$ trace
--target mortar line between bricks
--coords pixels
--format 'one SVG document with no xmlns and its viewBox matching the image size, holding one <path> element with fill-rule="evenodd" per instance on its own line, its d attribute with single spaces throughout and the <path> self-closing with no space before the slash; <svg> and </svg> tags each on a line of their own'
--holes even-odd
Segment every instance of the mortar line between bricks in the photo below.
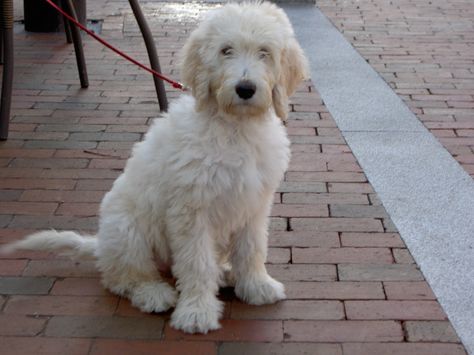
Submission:
<svg viewBox="0 0 474 355">
<path fill-rule="evenodd" d="M 421 269 L 468 351 L 474 352 L 474 310 L 470 301 L 474 289 L 473 250 L 472 232 L 474 228 L 474 221 L 471 210 L 474 203 L 474 182 L 439 142 L 423 125 L 378 74 L 354 49 L 334 26 L 314 5 L 284 5 L 286 11 L 293 23 L 297 37 L 308 55 L 312 68 L 311 74 L 314 84 L 348 144 L 417 263 Z"/>
</svg>

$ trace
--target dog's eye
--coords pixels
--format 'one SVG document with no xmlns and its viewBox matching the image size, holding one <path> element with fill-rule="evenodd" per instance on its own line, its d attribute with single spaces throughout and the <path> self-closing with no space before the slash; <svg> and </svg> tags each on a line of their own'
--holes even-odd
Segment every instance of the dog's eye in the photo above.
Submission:
<svg viewBox="0 0 474 355">
<path fill-rule="evenodd" d="M 229 46 L 224 47 L 221 51 L 221 54 L 224 56 L 229 56 L 233 54 L 233 48 Z"/>
<path fill-rule="evenodd" d="M 258 54 L 259 59 L 265 59 L 269 57 L 270 55 L 270 53 L 268 49 L 264 48 L 260 48 Z"/>
</svg>

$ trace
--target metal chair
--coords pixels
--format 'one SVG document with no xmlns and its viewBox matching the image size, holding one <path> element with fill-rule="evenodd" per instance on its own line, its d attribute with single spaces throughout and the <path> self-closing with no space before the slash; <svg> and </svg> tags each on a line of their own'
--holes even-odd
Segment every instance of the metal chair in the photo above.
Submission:
<svg viewBox="0 0 474 355">
<path fill-rule="evenodd" d="M 8 137 L 8 132 L 11 104 L 13 77 L 13 0 L 0 0 L 0 29 L 1 33 L 0 44 L 0 58 L 3 68 L 2 88 L 0 105 L 0 140 L 6 140 Z M 161 72 L 159 60 L 153 38 L 150 30 L 137 0 L 128 0 L 138 24 L 144 40 L 152 69 L 158 72 Z M 64 18 L 64 23 L 66 35 L 68 43 L 73 43 L 75 51 L 80 80 L 82 88 L 87 88 L 89 84 L 80 31 L 75 25 Z M 153 77 L 159 105 L 161 111 L 167 111 L 168 105 L 165 88 L 162 80 L 156 77 Z M 60 0 L 61 7 L 71 16 L 77 19 L 77 15 L 72 0 Z"/>
</svg>

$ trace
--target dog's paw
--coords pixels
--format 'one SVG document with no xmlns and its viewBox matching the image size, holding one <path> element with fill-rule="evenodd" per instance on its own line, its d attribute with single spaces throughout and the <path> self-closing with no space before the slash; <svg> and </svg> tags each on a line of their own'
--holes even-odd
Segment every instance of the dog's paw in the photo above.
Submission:
<svg viewBox="0 0 474 355">
<path fill-rule="evenodd" d="M 243 301 L 249 304 L 256 305 L 270 304 L 286 298 L 284 285 L 266 274 L 259 277 L 254 277 L 238 282 L 235 291 L 236 295 Z"/>
<path fill-rule="evenodd" d="M 186 333 L 203 333 L 205 334 L 212 330 L 220 329 L 219 319 L 221 315 L 223 306 L 222 302 L 218 301 L 215 296 L 204 298 L 199 298 L 192 301 L 184 299 L 182 301 L 183 295 L 181 295 L 177 306 L 171 317 L 171 321 L 170 325 L 174 328 L 182 331 Z"/>
<path fill-rule="evenodd" d="M 138 307 L 141 311 L 149 313 L 152 312 L 163 312 L 175 306 L 177 301 L 178 295 L 177 291 L 167 283 L 159 281 L 153 281 L 151 282 L 147 282 L 137 285 L 130 293 L 130 298 L 132 305 Z"/>
</svg>

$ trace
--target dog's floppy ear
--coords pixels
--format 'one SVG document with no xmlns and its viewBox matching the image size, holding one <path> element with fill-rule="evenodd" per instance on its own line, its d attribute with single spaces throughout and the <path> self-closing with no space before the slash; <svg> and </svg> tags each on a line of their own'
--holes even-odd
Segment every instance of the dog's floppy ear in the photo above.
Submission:
<svg viewBox="0 0 474 355">
<path fill-rule="evenodd" d="M 199 28 L 193 32 L 185 44 L 181 54 L 181 75 L 183 83 L 192 90 L 192 95 L 195 97 L 197 105 L 196 109 L 199 111 L 204 107 L 209 99 L 209 76 L 207 70 L 203 64 L 203 60 L 202 56 L 205 45 L 205 36 L 200 32 L 203 32 Z"/>
<path fill-rule="evenodd" d="M 273 90 L 273 103 L 276 114 L 283 120 L 287 119 L 288 111 L 288 97 L 292 95 L 301 81 L 309 77 L 309 65 L 302 49 L 294 37 L 292 36 L 287 43 L 281 54 L 281 68 L 279 77 L 276 85 Z"/>
</svg>

